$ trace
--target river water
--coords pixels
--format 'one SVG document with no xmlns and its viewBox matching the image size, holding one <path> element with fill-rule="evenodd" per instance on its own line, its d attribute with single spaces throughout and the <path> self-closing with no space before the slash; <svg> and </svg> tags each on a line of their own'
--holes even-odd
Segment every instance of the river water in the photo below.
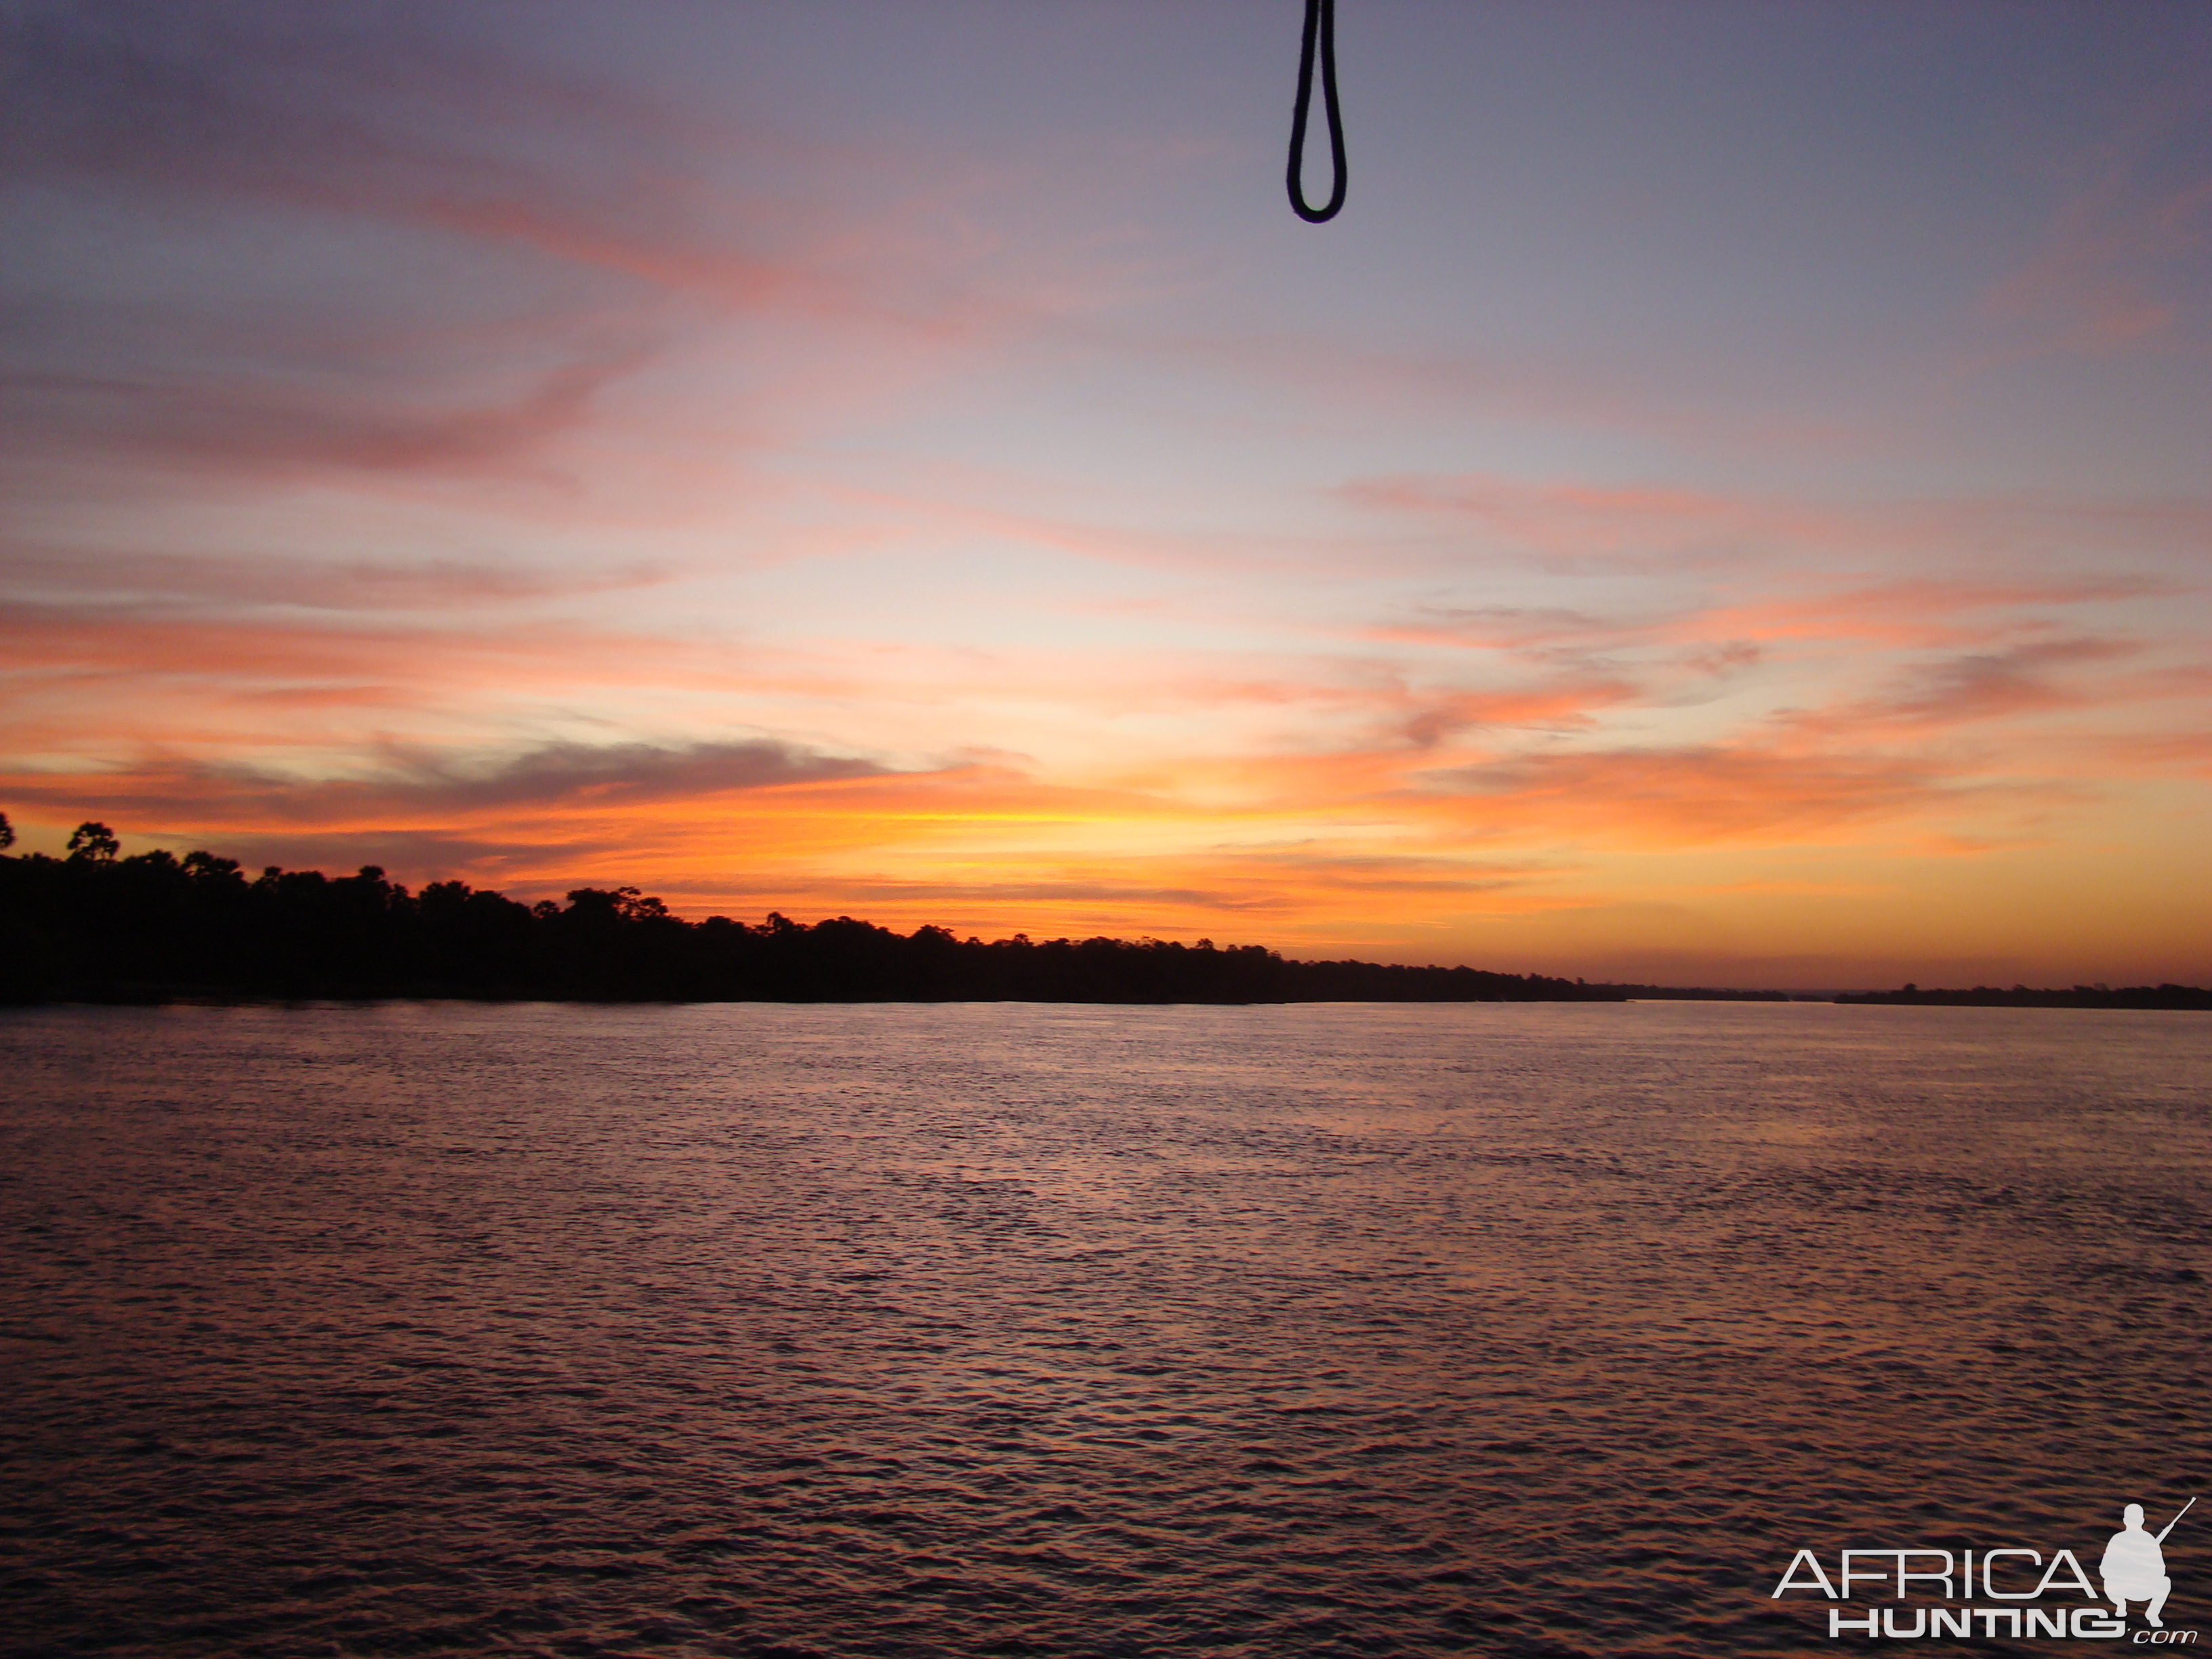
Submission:
<svg viewBox="0 0 2212 1659">
<path fill-rule="evenodd" d="M 0 1650 L 12 1654 L 270 1655 L 1755 1655 L 1831 1649 L 1825 1599 L 1770 1595 L 1799 1547 L 2021 1546 L 2094 1558 L 2131 1499 L 2160 1524 L 2212 1468 L 2206 1310 L 2212 1017 L 2101 1012 L 1643 1004 L 1152 1009 L 1023 1006 L 53 1009 L 0 1014 L 0 1238 L 4 1241 Z M 2212 1517 L 2200 1507 L 2166 1542 L 2172 1628 L 2212 1622 Z"/>
</svg>

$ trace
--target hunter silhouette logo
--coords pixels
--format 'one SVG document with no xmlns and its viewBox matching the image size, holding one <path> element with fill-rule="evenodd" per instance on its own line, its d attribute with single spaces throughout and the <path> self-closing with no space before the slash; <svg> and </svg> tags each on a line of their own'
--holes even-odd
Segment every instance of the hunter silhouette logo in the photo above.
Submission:
<svg viewBox="0 0 2212 1659">
<path fill-rule="evenodd" d="M 2112 1535 L 2100 1565 L 2105 1592 L 2121 1620 L 2126 1618 L 2128 1601 L 2142 1599 L 2148 1602 L 2142 1613 L 2149 1626 L 2163 1629 L 2161 1613 L 2172 1588 L 2172 1579 L 2166 1572 L 2161 1547 L 2165 1539 L 2197 1499 L 2193 1497 L 2166 1527 L 2154 1537 L 2143 1529 L 2144 1511 L 2141 1504 L 2128 1504 L 2124 1512 L 2124 1530 Z"/>
<path fill-rule="evenodd" d="M 1769 1599 L 1778 1600 L 1793 1592 L 1814 1594 L 1833 1604 L 1827 1608 L 1830 1639 L 1844 1638 L 2119 1640 L 2159 1647 L 2195 1644 L 2195 1630 L 2167 1630 L 2161 1616 L 2172 1588 L 2161 1547 L 2197 1500 L 2193 1496 L 2157 1534 L 2146 1530 L 2142 1504 L 2124 1505 L 2122 1530 L 2112 1534 L 2097 1565 L 2101 1592 L 2073 1549 L 2049 1552 L 2014 1545 L 1994 1547 L 1853 1547 L 1838 1552 L 1832 1577 L 1814 1549 L 1798 1549 Z M 2141 1627 L 2130 1631 L 2130 1604 L 2140 1604 Z"/>
</svg>

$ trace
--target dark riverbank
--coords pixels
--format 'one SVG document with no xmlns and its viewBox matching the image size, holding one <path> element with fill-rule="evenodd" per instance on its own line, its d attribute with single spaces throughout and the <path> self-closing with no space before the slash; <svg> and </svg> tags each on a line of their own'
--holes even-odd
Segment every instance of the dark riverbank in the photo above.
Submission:
<svg viewBox="0 0 2212 1659">
<path fill-rule="evenodd" d="M 305 999 L 460 998 L 495 1000 L 1213 1003 L 1320 1001 L 1623 1001 L 1627 988 L 1453 967 L 1289 960 L 1264 946 L 1107 939 L 985 941 L 924 926 L 906 935 L 845 916 L 804 925 L 775 914 L 753 927 L 720 915 L 689 922 L 635 888 L 574 890 L 563 903 L 526 904 L 457 882 L 435 883 L 414 894 L 371 866 L 348 878 L 270 868 L 250 881 L 235 861 L 202 853 L 118 857 L 0 857 L 0 1000 L 134 1003 L 226 998 Z"/>
<path fill-rule="evenodd" d="M 1923 989 L 1910 984 L 1898 991 L 1837 994 L 1833 1000 L 1843 1004 L 1909 1006 L 2212 1011 L 2212 992 L 2198 987 L 2169 984 L 2113 988 L 2100 985 L 2055 988 L 1974 987 L 1969 989 Z"/>
<path fill-rule="evenodd" d="M 906 934 L 844 916 L 805 925 L 775 913 L 756 926 L 718 915 L 690 922 L 635 888 L 582 889 L 532 906 L 453 880 L 411 892 L 370 866 L 347 878 L 271 867 L 249 880 L 237 862 L 202 852 L 118 857 L 104 830 L 86 852 L 64 859 L 0 856 L 0 1002 L 156 1003 L 183 1000 L 441 999 L 622 1001 L 1017 1001 L 1087 1003 L 1819 1001 L 1899 1005 L 2212 1010 L 2212 992 L 2182 985 L 1809 993 L 1607 983 L 1452 967 L 1290 959 L 1265 946 L 1103 938 L 983 940 L 926 926 Z"/>
</svg>

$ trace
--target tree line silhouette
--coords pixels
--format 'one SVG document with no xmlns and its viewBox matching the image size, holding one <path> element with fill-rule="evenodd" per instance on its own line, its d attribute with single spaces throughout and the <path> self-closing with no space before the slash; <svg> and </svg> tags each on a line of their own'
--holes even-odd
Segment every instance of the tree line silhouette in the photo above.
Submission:
<svg viewBox="0 0 2212 1659">
<path fill-rule="evenodd" d="M 1833 1000 L 1838 1003 L 1869 1005 L 2042 1008 L 2072 1007 L 2212 1011 L 2212 992 L 2196 987 L 2171 983 L 2151 986 L 2113 988 L 2102 984 L 2039 988 L 2016 984 L 2009 988 L 1977 986 L 1970 988 L 1925 989 L 1910 982 L 1899 990 L 1840 994 Z"/>
<path fill-rule="evenodd" d="M 9 1000 L 153 1000 L 192 995 L 340 999 L 402 996 L 633 1000 L 1017 1000 L 1128 1003 L 1175 1002 L 1623 1000 L 1625 989 L 1468 969 L 1289 960 L 1263 946 L 1106 939 L 984 941 L 925 925 L 905 935 L 846 916 L 803 925 L 776 913 L 754 926 L 720 915 L 688 922 L 635 887 L 584 888 L 532 905 L 452 880 L 410 891 L 371 865 L 346 878 L 270 866 L 250 878 L 237 861 L 203 851 L 122 855 L 107 826 L 88 822 L 70 838 L 66 857 L 0 855 L 0 997 Z M 0 850 L 14 841 L 0 816 Z"/>
<path fill-rule="evenodd" d="M 1288 959 L 1265 947 L 1111 938 L 981 940 L 926 925 L 906 935 L 843 915 L 807 926 L 775 913 L 751 927 L 720 915 L 688 922 L 635 887 L 582 888 L 532 906 L 453 880 L 410 891 L 371 865 L 346 878 L 270 866 L 250 879 L 238 861 L 202 851 L 121 855 L 118 837 L 103 823 L 81 823 L 62 857 L 6 855 L 15 833 L 0 813 L 0 1001 L 138 1001 L 193 996 L 309 999 L 432 997 L 629 1000 L 1003 1000 L 1115 1002 L 1790 1000 L 1789 994 L 1612 984 L 1442 967 Z M 1835 994 L 1836 1002 L 1902 1005 L 2212 1010 L 2212 993 L 2193 986 L 1923 988 L 1910 984 L 1898 991 Z"/>
</svg>

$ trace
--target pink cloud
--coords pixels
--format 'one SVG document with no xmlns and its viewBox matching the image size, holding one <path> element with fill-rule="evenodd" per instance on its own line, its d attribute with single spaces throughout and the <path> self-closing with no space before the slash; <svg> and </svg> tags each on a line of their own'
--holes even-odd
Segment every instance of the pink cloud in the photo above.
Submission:
<svg viewBox="0 0 2212 1659">
<path fill-rule="evenodd" d="M 1525 755 L 1428 773 L 1409 781 L 1435 795 L 1437 811 L 1490 835 L 1540 834 L 1614 846 L 1674 848 L 1860 839 L 1867 830 L 1975 809 L 2079 799 L 2077 785 L 1991 781 L 1932 757 L 1791 750 L 1747 742 L 1732 744 Z"/>
<path fill-rule="evenodd" d="M 2179 265 L 2204 246 L 2212 226 L 2212 177 L 2175 178 L 2161 164 L 2194 126 L 2201 130 L 2204 118 L 2200 100 L 2179 93 L 2136 112 L 2113 137 L 2081 158 L 2069 171 L 2040 247 L 1984 295 L 1983 309 L 1994 317 L 2039 330 L 2048 346 L 2076 352 L 2100 353 L 2142 347 L 2172 335 L 2183 315 Z"/>
<path fill-rule="evenodd" d="M 1912 667 L 1882 695 L 1855 699 L 1789 720 L 1801 729 L 1820 729 L 1869 741 L 1901 731 L 1930 731 L 2112 700 L 2110 690 L 2070 672 L 2088 665 L 2130 659 L 2143 649 L 2137 641 L 2076 637 L 2040 641 L 1994 652 L 1960 654 Z"/>
</svg>

